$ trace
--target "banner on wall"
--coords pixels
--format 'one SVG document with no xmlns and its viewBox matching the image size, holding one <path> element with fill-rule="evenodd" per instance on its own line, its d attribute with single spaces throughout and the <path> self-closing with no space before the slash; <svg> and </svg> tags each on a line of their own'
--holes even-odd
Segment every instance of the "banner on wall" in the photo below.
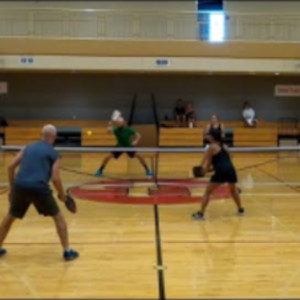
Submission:
<svg viewBox="0 0 300 300">
<path fill-rule="evenodd" d="M 0 95 L 3 94 L 7 94 L 8 90 L 8 86 L 7 82 L 1 82 L 0 80 Z"/>
<path fill-rule="evenodd" d="M 300 97 L 300 85 L 276 85 L 275 88 L 275 96 L 280 97 Z"/>
</svg>

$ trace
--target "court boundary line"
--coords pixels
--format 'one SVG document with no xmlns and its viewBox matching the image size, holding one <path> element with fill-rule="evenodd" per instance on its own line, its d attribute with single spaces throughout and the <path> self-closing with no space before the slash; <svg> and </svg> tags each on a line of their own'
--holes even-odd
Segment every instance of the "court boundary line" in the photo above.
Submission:
<svg viewBox="0 0 300 300">
<path fill-rule="evenodd" d="M 261 244 L 271 244 L 275 245 L 288 244 L 299 244 L 299 241 L 295 240 L 278 241 L 256 240 L 242 240 L 238 241 L 234 240 L 214 240 L 216 241 L 210 240 L 181 240 L 183 241 L 177 240 L 169 240 L 162 242 L 165 244 L 254 244 L 252 245 Z M 108 242 L 74 242 L 71 244 L 80 246 L 81 245 L 95 246 L 102 245 L 128 245 L 155 244 L 155 241 L 132 241 L 134 242 L 129 241 L 117 242 L 112 241 L 112 242 L 106 241 Z M 36 246 L 57 246 L 59 242 L 7 242 L 6 245 L 13 246 L 33 245 Z"/>
<path fill-rule="evenodd" d="M 16 269 L 7 262 L 1 260 L 1 264 L 23 285 L 30 294 L 33 299 L 39 299 L 41 298 L 37 292 L 33 287 L 29 281 L 23 275 L 18 273 Z"/>
<path fill-rule="evenodd" d="M 298 262 L 296 271 L 293 273 L 292 277 L 289 277 L 286 282 L 281 291 L 279 298 L 283 298 L 290 299 L 285 295 L 289 293 L 289 288 L 291 287 L 296 276 L 298 276 L 300 272 L 299 267 L 300 267 Z M 279 177 L 257 167 L 256 169 L 261 172 L 281 183 L 285 183 L 286 186 L 295 192 L 294 195 L 299 196 L 300 191 L 296 188 L 290 185 Z M 277 221 L 279 225 L 283 228 L 290 234 L 295 237 L 295 239 L 299 241 L 298 235 L 296 232 L 283 222 L 281 221 L 280 217 L 278 217 L 272 213 L 271 216 Z M 258 201 L 254 199 L 255 204 L 256 202 L 265 212 L 265 205 L 262 204 Z"/>
<path fill-rule="evenodd" d="M 154 212 L 155 236 L 157 260 L 157 265 L 158 285 L 159 298 L 160 300 L 164 300 L 166 299 L 165 290 L 165 286 L 164 269 L 162 251 L 161 233 L 160 228 L 159 209 L 158 204 L 154 204 L 153 206 Z"/>
<path fill-rule="evenodd" d="M 290 229 L 289 226 L 285 225 L 286 224 L 282 222 L 281 219 L 272 213 L 270 214 L 269 213 L 268 209 L 265 208 L 265 205 L 262 204 L 254 198 L 253 199 L 256 204 L 261 207 L 265 215 L 269 216 L 271 215 L 271 217 L 276 219 L 278 223 L 283 228 L 297 240 L 299 241 L 299 237 L 297 233 L 294 232 L 294 230 Z M 260 171 L 265 174 L 274 179 L 278 182 L 285 183 L 283 180 L 263 170 L 262 170 L 258 167 L 255 168 L 259 171 Z M 288 185 L 285 186 L 295 191 L 294 195 L 299 196 L 300 192 L 300 191 Z"/>
<path fill-rule="evenodd" d="M 282 184 L 287 187 L 299 194 L 300 191 L 296 188 L 290 184 L 279 177 L 275 175 L 271 174 L 268 172 L 258 167 L 257 166 L 257 170 L 258 170 L 263 173 L 277 181 L 277 182 Z"/>
</svg>

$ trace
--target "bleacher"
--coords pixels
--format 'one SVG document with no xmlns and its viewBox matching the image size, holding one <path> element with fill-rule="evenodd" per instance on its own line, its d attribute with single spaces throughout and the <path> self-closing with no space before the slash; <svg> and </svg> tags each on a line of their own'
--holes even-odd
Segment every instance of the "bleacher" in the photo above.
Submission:
<svg viewBox="0 0 300 300">
<path fill-rule="evenodd" d="M 67 120 L 8 120 L 9 126 L 0 130 L 4 136 L 4 141 L 5 145 L 25 145 L 30 142 L 39 140 L 41 128 L 45 123 L 51 123 L 58 127 L 58 145 L 93 146 L 115 146 L 115 137 L 108 133 L 106 129 L 107 121 Z M 297 139 L 300 134 L 300 127 L 299 123 L 291 122 L 260 122 L 258 128 L 245 128 L 242 121 L 223 122 L 226 132 L 231 134 L 232 142 L 231 144 L 237 147 L 256 146 L 277 146 L 280 137 L 289 137 Z M 175 127 L 175 122 L 164 122 L 164 127 L 160 128 L 159 137 L 159 146 L 166 147 L 199 147 L 203 146 L 204 133 L 208 122 L 202 121 L 197 123 L 197 128 L 181 128 Z"/>
<path fill-rule="evenodd" d="M 39 140 L 42 126 L 49 123 L 54 124 L 58 129 L 57 145 L 64 146 L 110 146 L 115 145 L 115 138 L 106 131 L 107 121 L 70 120 L 8 120 L 9 127 L 3 128 L 4 136 L 4 141 L 5 145 L 25 145 L 30 142 Z"/>
<path fill-rule="evenodd" d="M 159 140 L 159 146 L 175 147 L 199 147 L 203 146 L 203 132 L 204 132 L 202 128 L 191 128 L 193 129 L 187 128 L 162 128 L 160 129 Z"/>
<path fill-rule="evenodd" d="M 257 128 L 245 128 L 243 121 L 227 121 L 223 122 L 225 128 L 226 136 L 230 135 L 233 141 L 226 139 L 227 143 L 238 147 L 266 147 L 270 146 L 274 147 L 278 145 L 279 140 L 281 137 L 298 139 L 300 132 L 300 124 L 298 121 L 296 126 L 294 122 L 284 122 L 280 121 L 276 122 L 260 121 Z M 196 129 L 204 131 L 209 121 L 203 121 L 197 122 L 197 128 L 189 129 L 191 128 L 180 128 L 180 132 L 181 136 L 184 136 L 184 142 L 179 143 L 176 141 L 181 139 L 175 134 L 178 129 L 175 122 L 171 121 L 166 122 L 162 122 L 163 126 L 160 131 L 160 146 L 166 146 L 166 140 L 170 146 L 192 146 L 203 145 L 203 132 L 201 140 L 197 145 L 193 138 L 195 138 L 191 131 Z"/>
</svg>

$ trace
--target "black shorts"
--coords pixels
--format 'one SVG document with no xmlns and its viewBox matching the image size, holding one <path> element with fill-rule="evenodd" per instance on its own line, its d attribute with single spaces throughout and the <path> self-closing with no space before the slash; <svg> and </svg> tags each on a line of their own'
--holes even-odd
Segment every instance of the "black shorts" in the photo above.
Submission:
<svg viewBox="0 0 300 300">
<path fill-rule="evenodd" d="M 238 182 L 238 180 L 236 172 L 234 169 L 230 169 L 226 170 L 227 169 L 220 171 L 216 171 L 211 178 L 210 182 L 215 183 L 221 183 L 219 184 L 226 183 L 231 183 L 233 184 Z"/>
<path fill-rule="evenodd" d="M 10 207 L 10 213 L 13 217 L 22 219 L 25 215 L 27 211 L 31 204 L 33 204 L 40 215 L 46 216 L 50 216 L 55 217 L 59 212 L 59 208 L 53 196 L 51 191 L 42 192 L 38 190 L 30 189 L 26 189 L 19 187 L 15 186 L 12 191 Z"/>
<path fill-rule="evenodd" d="M 115 159 L 117 159 L 125 152 L 121 151 L 116 151 L 112 152 L 112 153 Z M 136 152 L 132 151 L 127 151 L 126 153 L 130 158 L 134 158 L 136 154 Z"/>
</svg>

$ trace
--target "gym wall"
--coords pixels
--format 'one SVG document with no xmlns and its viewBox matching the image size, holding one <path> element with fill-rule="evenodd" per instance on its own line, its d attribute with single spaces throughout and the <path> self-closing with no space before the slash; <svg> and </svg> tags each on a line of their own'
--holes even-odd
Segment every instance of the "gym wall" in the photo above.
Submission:
<svg viewBox="0 0 300 300">
<path fill-rule="evenodd" d="M 171 118 L 174 102 L 179 96 L 187 102 L 192 102 L 197 110 L 198 119 L 207 121 L 212 113 L 218 113 L 223 120 L 239 120 L 242 106 L 244 101 L 250 101 L 256 109 L 259 118 L 266 120 L 277 120 L 282 117 L 300 117 L 300 98 L 274 98 L 274 85 L 279 84 L 300 84 L 299 77 L 266 76 L 218 75 L 201 75 L 115 74 L 80 74 L 76 73 L 54 74 L 22 73 L 16 74 L 9 73 L 0 75 L 0 81 L 8 81 L 8 95 L 0 95 L 0 114 L 9 119 L 92 119 L 108 119 L 113 109 L 120 109 L 128 116 L 134 92 L 139 94 L 136 110 L 138 113 L 135 119 L 137 123 L 153 123 L 153 116 L 151 107 L 150 96 L 152 92 L 156 95 L 157 106 L 160 119 L 162 120 L 166 114 Z"/>
</svg>

